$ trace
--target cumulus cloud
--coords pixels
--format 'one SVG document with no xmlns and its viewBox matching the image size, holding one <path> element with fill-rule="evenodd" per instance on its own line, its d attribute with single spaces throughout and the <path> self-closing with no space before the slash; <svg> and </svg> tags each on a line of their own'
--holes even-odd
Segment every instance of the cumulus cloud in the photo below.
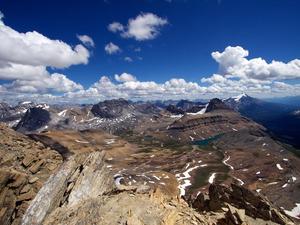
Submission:
<svg viewBox="0 0 300 225">
<path fill-rule="evenodd" d="M 76 83 L 63 74 L 55 73 L 51 74 L 47 71 L 47 67 L 51 67 L 54 71 L 57 68 L 65 68 L 72 65 L 88 63 L 89 55 L 89 51 L 81 44 L 76 45 L 74 48 L 62 41 L 58 40 L 52 40 L 36 31 L 21 33 L 4 24 L 2 20 L 4 15 L 0 12 L 0 21 L 2 22 L 0 28 L 0 80 L 7 80 L 0 87 L 1 95 L 5 97 L 14 93 L 13 97 L 21 96 L 25 93 L 50 94 L 62 93 L 78 91 L 83 89 L 82 85 Z"/>
<path fill-rule="evenodd" d="M 133 38 L 136 40 L 141 41 L 148 40 L 156 38 L 160 31 L 161 27 L 162 27 L 167 24 L 168 24 L 168 20 L 164 18 L 162 18 L 152 13 L 142 13 L 135 18 L 133 18 L 129 19 L 128 24 L 125 26 L 117 22 L 111 23 L 108 27 L 109 30 L 115 33 L 120 31 L 121 36 L 125 38 Z"/>
<path fill-rule="evenodd" d="M 114 33 L 119 32 L 124 30 L 124 26 L 120 23 L 118 22 L 114 22 L 108 25 L 108 30 Z"/>
<path fill-rule="evenodd" d="M 86 35 L 77 35 L 77 37 L 82 43 L 88 47 L 94 47 L 95 45 L 94 41 L 93 40 L 90 36 Z"/>
<path fill-rule="evenodd" d="M 41 77 L 47 76 L 48 74 L 46 67 L 42 66 L 36 66 L 17 64 L 11 63 L 7 63 L 4 65 L 0 66 L 0 79 L 5 80 L 16 80 L 14 79 L 28 80 L 37 79 Z"/>
<path fill-rule="evenodd" d="M 278 80 L 293 79 L 300 78 L 300 59 L 295 59 L 286 63 L 279 61 L 274 60 L 269 63 L 265 59 L 260 58 L 246 59 L 249 55 L 249 51 L 239 46 L 233 47 L 229 46 L 222 52 L 217 51 L 212 53 L 212 56 L 216 61 L 219 65 L 219 73 L 225 76 L 230 77 L 249 78 L 261 80 Z"/>
<path fill-rule="evenodd" d="M 104 51 L 105 49 L 106 53 L 111 55 L 114 54 L 121 52 L 121 51 L 120 47 L 111 42 L 106 45 L 105 46 Z"/>
<path fill-rule="evenodd" d="M 116 81 L 121 82 L 125 82 L 136 81 L 136 77 L 130 74 L 126 73 L 123 73 L 120 75 L 117 74 L 114 76 Z"/>
<path fill-rule="evenodd" d="M 198 82 L 190 82 L 180 78 L 173 78 L 164 82 L 160 83 L 152 81 L 139 81 L 135 75 L 127 73 L 116 74 L 112 80 L 107 76 L 103 76 L 96 82 L 89 87 L 85 89 L 79 84 L 69 79 L 65 75 L 56 73 L 50 74 L 45 65 L 40 65 L 22 64 L 0 59 L 0 79 L 5 80 L 12 80 L 12 82 L 0 85 L 0 99 L 7 98 L 21 99 L 25 97 L 29 99 L 34 96 L 36 98 L 59 102 L 74 102 L 74 99 L 79 102 L 94 102 L 107 99 L 120 98 L 125 98 L 135 100 L 180 99 L 197 99 L 217 97 L 224 98 L 244 92 L 255 97 L 287 96 L 292 95 L 300 95 L 300 84 L 290 84 L 286 83 L 285 79 L 299 78 L 299 60 L 295 59 L 287 63 L 276 61 L 268 63 L 261 58 L 257 58 L 249 59 L 249 51 L 239 46 L 235 47 L 228 46 L 222 53 L 217 51 L 212 53 L 212 57 L 219 65 L 219 72 L 203 78 Z M 112 42 L 105 46 L 107 54 L 114 54 L 121 51 L 119 47 Z"/>
<path fill-rule="evenodd" d="M 39 33 L 35 31 L 23 33 L 21 33 L 3 24 L 0 27 L 0 60 L 18 64 L 37 66 L 49 66 L 57 68 L 64 68 L 68 67 L 72 65 L 81 64 L 87 64 L 90 55 L 88 50 L 84 46 L 80 44 L 77 45 L 73 48 L 69 45 L 62 41 L 58 40 L 52 40 Z"/>
</svg>

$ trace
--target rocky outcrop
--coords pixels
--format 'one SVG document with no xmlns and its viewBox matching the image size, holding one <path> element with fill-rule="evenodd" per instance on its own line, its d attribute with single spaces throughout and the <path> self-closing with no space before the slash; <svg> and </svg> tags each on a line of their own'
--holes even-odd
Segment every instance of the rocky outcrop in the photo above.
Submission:
<svg viewBox="0 0 300 225">
<path fill-rule="evenodd" d="M 217 110 L 231 110 L 230 107 L 226 105 L 223 101 L 217 98 L 213 98 L 215 99 L 211 99 L 207 107 L 206 112 L 211 112 Z"/>
<path fill-rule="evenodd" d="M 127 101 L 123 99 L 115 99 L 113 100 L 107 100 L 94 105 L 93 106 L 91 110 L 91 111 L 94 115 L 98 117 L 111 119 L 115 118 L 120 117 L 126 114 L 131 113 L 133 112 L 134 106 Z"/>
<path fill-rule="evenodd" d="M 109 169 L 104 161 L 104 152 L 95 152 L 88 154 L 83 154 L 72 156 L 60 169 L 56 174 L 50 177 L 31 204 L 23 218 L 22 225 L 33 224 L 95 224 L 129 224 L 133 225 L 144 224 L 163 224 L 167 225 L 176 224 L 180 225 L 205 224 L 207 219 L 198 213 L 175 195 L 166 192 L 158 187 L 154 188 L 140 184 L 133 186 L 115 185 Z"/>
<path fill-rule="evenodd" d="M 68 161 L 63 164 L 58 172 L 49 178 L 30 205 L 23 218 L 22 224 L 26 225 L 33 224 L 37 225 L 42 224 L 46 225 L 61 224 L 105 224 L 112 225 L 119 224 L 144 225 L 161 224 L 168 225 L 223 224 L 241 224 L 246 225 L 259 224 L 294 224 L 283 213 L 275 208 L 265 199 L 259 195 L 239 186 L 233 184 L 231 188 L 219 185 L 211 185 L 209 189 L 209 197 L 200 193 L 194 201 L 190 201 L 192 208 L 175 193 L 167 191 L 163 186 L 155 185 L 150 186 L 137 182 L 133 185 L 125 185 L 118 182 L 114 183 L 114 179 L 105 161 L 105 152 L 95 152 L 91 153 L 73 155 Z"/>
<path fill-rule="evenodd" d="M 62 157 L 55 151 L 45 147 L 41 143 L 35 142 L 25 136 L 14 131 L 2 124 L 0 124 L 0 186 L 0 224 L 6 225 L 11 224 L 16 225 L 20 223 L 22 216 L 30 203 L 51 173 L 55 172 L 56 170 L 62 162 Z"/>
<path fill-rule="evenodd" d="M 51 119 L 50 117 L 50 113 L 45 109 L 41 107 L 36 107 L 28 109 L 24 116 L 21 120 L 16 127 L 16 131 L 17 130 L 21 132 L 29 131 L 33 131 L 38 129 L 42 127 L 47 125 Z"/>
<path fill-rule="evenodd" d="M 231 188 L 223 185 L 212 184 L 209 188 L 209 194 L 208 196 L 202 193 L 197 196 L 195 200 L 190 201 L 190 204 L 200 212 L 203 211 L 225 211 L 225 217 L 220 220 L 220 224 L 244 224 L 246 220 L 246 216 L 252 218 L 258 218 L 265 221 L 271 221 L 278 224 L 293 224 L 293 221 L 285 215 L 283 211 L 278 209 L 271 204 L 267 199 L 259 194 L 260 193 L 253 192 L 246 188 L 235 184 L 231 184 Z"/>
<path fill-rule="evenodd" d="M 81 154 L 73 156 L 66 162 L 62 166 L 58 172 L 50 177 L 39 192 L 31 204 L 23 218 L 22 224 L 26 225 L 37 224 L 41 224 L 48 215 L 58 207 L 72 207 L 90 199 L 96 198 L 104 193 L 112 190 L 113 186 L 113 180 L 111 176 L 109 176 L 109 172 L 104 162 L 104 152 L 96 152 L 89 154 Z"/>
<path fill-rule="evenodd" d="M 4 102 L 1 102 L 0 105 L 0 120 L 1 122 L 5 122 L 7 124 L 11 127 L 14 127 L 21 119 L 29 108 L 34 106 L 34 103 L 30 102 L 22 102 L 17 105 L 13 106 L 10 105 Z"/>
<path fill-rule="evenodd" d="M 170 105 L 166 107 L 166 110 L 171 113 L 177 115 L 184 114 L 184 110 L 180 108 L 178 108 L 174 105 Z"/>
</svg>

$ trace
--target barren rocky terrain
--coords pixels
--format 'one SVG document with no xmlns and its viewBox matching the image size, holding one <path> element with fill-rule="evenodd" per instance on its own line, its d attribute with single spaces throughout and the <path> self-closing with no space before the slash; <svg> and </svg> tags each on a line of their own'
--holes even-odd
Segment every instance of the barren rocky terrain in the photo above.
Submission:
<svg viewBox="0 0 300 225">
<path fill-rule="evenodd" d="M 196 105 L 185 104 L 181 110 L 188 110 L 182 114 L 174 113 L 150 104 L 135 104 L 124 101 L 107 101 L 96 106 L 65 108 L 40 105 L 27 111 L 15 127 L 17 132 L 8 127 L 11 123 L 1 125 L 0 143 L 1 159 L 1 180 L 0 184 L 1 224 L 195 224 L 291 224 L 298 223 L 299 212 L 297 206 L 300 195 L 299 186 L 300 167 L 299 158 L 281 143 L 271 138 L 265 128 L 231 109 L 217 98 L 203 106 L 197 102 L 198 112 L 189 112 Z M 45 111 L 49 118 L 45 120 Z"/>
</svg>

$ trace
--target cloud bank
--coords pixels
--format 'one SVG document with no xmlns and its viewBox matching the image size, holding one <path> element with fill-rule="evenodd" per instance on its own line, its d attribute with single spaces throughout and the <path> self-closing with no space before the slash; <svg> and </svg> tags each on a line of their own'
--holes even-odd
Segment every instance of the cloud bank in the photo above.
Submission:
<svg viewBox="0 0 300 225">
<path fill-rule="evenodd" d="M 192 82 L 176 77 L 161 83 L 153 81 L 139 81 L 138 76 L 128 73 L 117 74 L 111 79 L 109 74 L 101 76 L 96 82 L 89 87 L 84 88 L 82 85 L 71 80 L 66 75 L 59 73 L 49 73 L 48 68 L 56 69 L 67 68 L 73 65 L 88 64 L 90 53 L 86 47 L 91 47 L 95 46 L 93 39 L 85 34 L 76 36 L 82 43 L 73 47 L 63 41 L 51 39 L 35 31 L 21 33 L 4 24 L 3 20 L 4 16 L 0 12 L 0 80 L 6 81 L 0 85 L 0 100 L 11 101 L 26 99 L 53 102 L 92 102 L 120 97 L 135 100 L 180 99 L 202 99 L 214 97 L 228 97 L 242 92 L 259 97 L 283 96 L 300 95 L 300 84 L 288 82 L 300 78 L 300 60 L 296 59 L 286 62 L 275 60 L 268 62 L 262 58 L 249 58 L 249 51 L 240 46 L 228 46 L 222 51 L 211 52 L 212 59 L 216 61 L 219 67 L 218 71 L 201 79 L 199 73 L 199 82 Z M 146 13 L 129 20 L 126 26 L 116 22 L 109 25 L 108 29 L 112 32 L 117 33 L 126 38 L 133 38 L 139 41 L 153 39 L 159 34 L 160 28 L 167 24 L 167 20 L 150 13 Z M 115 54 L 121 51 L 120 47 L 110 41 L 104 48 L 107 54 Z M 129 57 L 123 59 L 130 62 Z"/>
<path fill-rule="evenodd" d="M 7 93 L 11 95 L 11 93 L 36 93 L 40 94 L 47 93 L 53 94 L 58 93 L 64 93 L 72 91 L 77 91 L 83 89 L 82 85 L 76 83 L 72 80 L 68 79 L 66 75 L 57 73 L 52 74 L 48 72 L 47 67 L 56 68 L 67 68 L 72 65 L 87 64 L 90 56 L 89 52 L 83 45 L 79 44 L 73 47 L 60 40 L 53 40 L 35 31 L 23 33 L 21 33 L 4 24 L 3 20 L 4 16 L 0 12 L 0 80 L 12 81 L 11 82 L 0 85 L 0 90 L 3 94 L 3 101 L 7 97 Z M 93 39 L 88 40 L 86 35 L 84 35 L 79 37 L 83 43 L 87 44 L 89 42 Z"/>
</svg>

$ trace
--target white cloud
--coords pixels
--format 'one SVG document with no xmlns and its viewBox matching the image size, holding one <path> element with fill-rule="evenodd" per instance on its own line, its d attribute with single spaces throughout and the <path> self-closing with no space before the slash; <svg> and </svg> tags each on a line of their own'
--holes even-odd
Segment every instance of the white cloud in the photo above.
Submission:
<svg viewBox="0 0 300 225">
<path fill-rule="evenodd" d="M 58 40 L 52 40 L 39 33 L 35 31 L 31 32 L 21 33 L 3 24 L 0 27 L 0 61 L 4 61 L 19 64 L 37 66 L 49 66 L 57 68 L 64 68 L 68 67 L 72 65 L 81 64 L 87 64 L 90 55 L 88 50 L 80 44 L 77 45 L 73 48 L 69 45 L 62 41 Z"/>
<path fill-rule="evenodd" d="M 114 33 L 119 32 L 124 30 L 124 28 L 122 24 L 118 22 L 114 22 L 108 25 L 108 30 Z"/>
<path fill-rule="evenodd" d="M 114 54 L 121 52 L 121 51 L 120 47 L 111 42 L 107 44 L 104 49 L 105 49 L 106 53 L 111 55 Z"/>
<path fill-rule="evenodd" d="M 168 20 L 164 18 L 162 18 L 152 13 L 142 13 L 135 18 L 133 18 L 129 19 L 127 26 L 125 27 L 121 24 L 117 22 L 115 22 L 109 25 L 109 30 L 116 33 L 116 32 L 120 32 L 121 36 L 127 38 L 133 38 L 139 41 L 149 40 L 152 39 L 156 38 L 159 33 L 161 27 L 162 27 L 167 24 L 168 24 Z"/>
<path fill-rule="evenodd" d="M 3 21 L 4 15 L 0 10 L 0 25 L 3 25 Z"/>
<path fill-rule="evenodd" d="M 244 92 L 255 97 L 266 97 L 300 95 L 300 84 L 289 84 L 283 81 L 287 78 L 298 78 L 299 59 L 296 59 L 286 63 L 275 61 L 268 63 L 261 58 L 248 59 L 249 52 L 241 47 L 228 47 L 222 52 L 213 52 L 212 57 L 219 63 L 219 69 L 218 73 L 212 75 L 201 79 L 201 83 L 193 82 L 189 82 L 181 78 L 173 78 L 164 82 L 160 83 L 152 81 L 140 81 L 133 75 L 128 73 L 116 74 L 113 81 L 106 76 L 102 76 L 99 80 L 89 87 L 85 89 L 79 84 L 67 78 L 65 75 L 56 73 L 51 74 L 47 71 L 46 66 L 41 65 L 37 66 L 16 64 L 8 61 L 0 61 L 0 79 L 5 80 L 12 80 L 12 82 L 0 85 L 0 99 L 18 99 L 34 97 L 40 99 L 48 99 L 49 101 L 72 102 L 76 101 L 81 102 L 94 102 L 107 99 L 120 98 L 120 97 L 135 100 L 180 99 L 202 99 L 215 97 L 224 98 Z M 112 55 L 115 50 L 110 49 Z M 55 93 L 61 93 L 60 97 Z"/>
<path fill-rule="evenodd" d="M 78 64 L 87 64 L 89 57 L 89 51 L 83 46 L 79 44 L 73 48 L 69 45 L 59 40 L 52 40 L 35 31 L 31 32 L 21 33 L 9 27 L 2 22 L 3 15 L 4 14 L 0 13 L 0 20 L 2 23 L 0 25 L 0 80 L 6 80 L 11 82 L 0 85 L 0 89 L 2 98 L 7 98 L 13 94 L 13 97 L 23 96 L 23 93 L 53 94 L 78 91 L 83 89 L 82 85 L 76 83 L 68 78 L 63 74 L 55 73 L 51 74 L 47 71 L 47 67 L 58 68 L 64 68 Z"/>
<path fill-rule="evenodd" d="M 40 78 L 48 75 L 48 73 L 46 69 L 46 67 L 42 66 L 20 65 L 22 64 L 7 63 L 6 65 L 0 66 L 0 79 L 5 80 L 13 80 L 17 79 L 26 80 L 31 80 Z"/>
<path fill-rule="evenodd" d="M 82 43 L 88 47 L 94 47 L 95 45 L 95 44 L 92 38 L 87 35 L 77 35 L 77 37 Z"/>
<path fill-rule="evenodd" d="M 229 46 L 222 52 L 217 51 L 212 53 L 212 57 L 219 63 L 219 72 L 223 75 L 229 77 L 249 78 L 261 80 L 278 80 L 293 79 L 300 78 L 300 59 L 295 59 L 286 63 L 278 61 L 273 60 L 271 63 L 267 63 L 264 59 L 260 58 L 246 59 L 249 55 L 248 51 L 239 46 L 233 47 Z"/>
<path fill-rule="evenodd" d="M 126 73 L 123 73 L 120 75 L 117 74 L 114 76 L 116 81 L 121 82 L 123 82 L 136 81 L 136 77 L 130 74 Z"/>
<path fill-rule="evenodd" d="M 124 61 L 129 62 L 133 62 L 133 59 L 132 58 L 127 56 L 127 57 L 124 58 Z"/>
<path fill-rule="evenodd" d="M 31 80 L 16 80 L 11 83 L 2 85 L 9 92 L 24 93 L 28 92 L 29 93 L 35 93 L 62 92 L 62 93 L 75 91 L 84 89 L 81 85 L 74 82 L 69 79 L 64 75 L 62 74 L 55 73 L 50 75 L 45 76 L 41 79 Z"/>
</svg>

